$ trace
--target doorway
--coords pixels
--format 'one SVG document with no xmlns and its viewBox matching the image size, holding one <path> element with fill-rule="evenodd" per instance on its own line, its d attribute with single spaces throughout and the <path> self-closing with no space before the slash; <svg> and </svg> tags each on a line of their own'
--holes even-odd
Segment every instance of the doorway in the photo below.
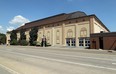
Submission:
<svg viewBox="0 0 116 74">
<path fill-rule="evenodd" d="M 94 39 L 92 42 L 92 48 L 96 49 L 96 41 Z"/>
<path fill-rule="evenodd" d="M 100 49 L 103 49 L 104 45 L 103 47 L 103 37 L 99 37 L 99 45 Z"/>
<path fill-rule="evenodd" d="M 67 46 L 76 46 L 76 42 L 75 38 L 66 38 L 66 42 Z"/>
</svg>

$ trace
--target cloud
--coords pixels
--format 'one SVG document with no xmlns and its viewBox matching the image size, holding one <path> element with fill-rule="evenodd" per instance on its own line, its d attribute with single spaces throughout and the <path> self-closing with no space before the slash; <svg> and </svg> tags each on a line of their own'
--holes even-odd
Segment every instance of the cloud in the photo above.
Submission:
<svg viewBox="0 0 116 74">
<path fill-rule="evenodd" d="M 13 28 L 15 27 L 10 26 L 11 27 L 7 27 L 7 31 L 11 31 L 16 28 Z"/>
<path fill-rule="evenodd" d="M 1 24 L 0 26 L 0 33 L 7 33 L 5 32 L 6 30 Z"/>
<path fill-rule="evenodd" d="M 11 21 L 8 22 L 11 24 L 15 25 L 19 25 L 19 26 L 23 25 L 28 22 L 30 21 L 26 18 L 20 15 L 15 16 Z"/>
<path fill-rule="evenodd" d="M 3 29 L 2 25 L 1 27 L 0 25 L 0 30 Z"/>
<path fill-rule="evenodd" d="M 0 24 L 0 32 L 1 34 L 4 30 L 2 26 Z"/>
</svg>

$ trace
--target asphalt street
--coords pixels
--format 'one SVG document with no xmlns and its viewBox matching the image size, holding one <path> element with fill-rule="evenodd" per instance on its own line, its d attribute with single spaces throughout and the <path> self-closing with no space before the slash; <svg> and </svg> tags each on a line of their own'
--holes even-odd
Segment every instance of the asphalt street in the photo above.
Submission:
<svg viewBox="0 0 116 74">
<path fill-rule="evenodd" d="M 4 66 L 10 70 L 11 70 L 12 74 L 14 73 L 19 74 L 116 74 L 116 52 L 114 51 L 111 53 L 108 52 L 104 50 L 94 50 L 79 48 L 60 47 L 40 47 L 22 46 L 0 46 L 0 64 Z M 1 74 L 2 70 L 0 67 L 0 74 Z"/>
<path fill-rule="evenodd" d="M 12 74 L 9 72 L 4 68 L 0 66 L 0 74 Z"/>
</svg>

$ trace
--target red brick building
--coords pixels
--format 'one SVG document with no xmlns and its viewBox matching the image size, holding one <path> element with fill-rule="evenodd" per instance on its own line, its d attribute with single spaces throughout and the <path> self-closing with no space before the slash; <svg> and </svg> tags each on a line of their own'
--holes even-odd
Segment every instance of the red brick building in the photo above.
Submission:
<svg viewBox="0 0 116 74">
<path fill-rule="evenodd" d="M 91 34 L 90 37 L 91 46 L 89 47 L 92 49 L 103 49 L 112 50 L 116 50 L 116 32 L 110 32 L 108 33 L 99 33 Z"/>
</svg>

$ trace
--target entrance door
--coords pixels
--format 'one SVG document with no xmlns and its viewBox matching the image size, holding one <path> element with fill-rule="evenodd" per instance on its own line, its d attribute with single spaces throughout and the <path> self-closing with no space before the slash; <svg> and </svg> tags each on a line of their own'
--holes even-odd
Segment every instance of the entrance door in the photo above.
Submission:
<svg viewBox="0 0 116 74">
<path fill-rule="evenodd" d="M 95 49 L 96 49 L 96 41 L 93 40 L 92 43 L 92 48 Z"/>
<path fill-rule="evenodd" d="M 100 49 L 103 49 L 103 37 L 100 37 L 99 40 L 99 45 Z"/>
<path fill-rule="evenodd" d="M 76 42 L 75 38 L 66 38 L 66 42 L 67 46 L 76 46 Z"/>
<path fill-rule="evenodd" d="M 67 46 L 70 46 L 70 38 L 67 38 L 66 41 Z"/>
</svg>

